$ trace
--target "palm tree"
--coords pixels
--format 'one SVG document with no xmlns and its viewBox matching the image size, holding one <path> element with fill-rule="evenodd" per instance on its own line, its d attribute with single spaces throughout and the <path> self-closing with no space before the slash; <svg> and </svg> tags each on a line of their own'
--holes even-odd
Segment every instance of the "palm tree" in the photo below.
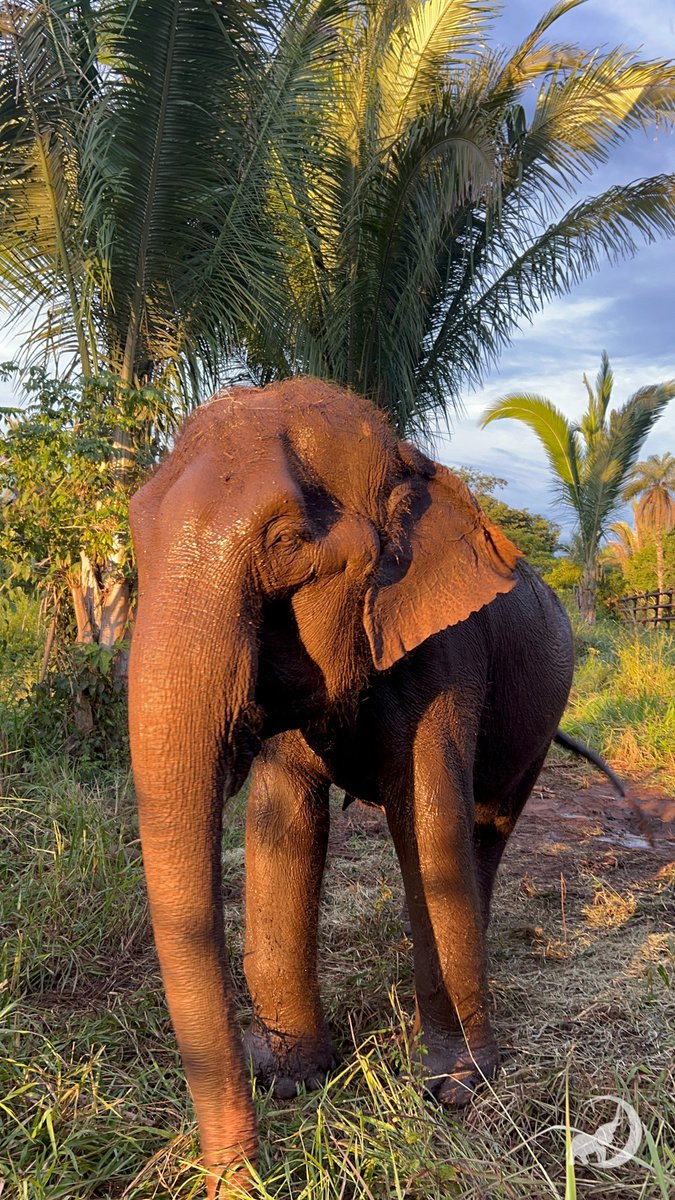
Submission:
<svg viewBox="0 0 675 1200">
<path fill-rule="evenodd" d="M 487 48 L 497 5 L 475 0 L 353 0 L 334 11 L 332 45 L 306 68 L 317 77 L 317 104 L 312 159 L 291 177 L 280 159 L 271 192 L 273 211 L 287 222 L 287 321 L 282 328 L 261 327 L 247 345 L 249 367 L 262 378 L 308 370 L 352 386 L 389 410 L 401 431 L 426 424 L 433 413 L 451 407 L 499 353 L 520 321 L 594 271 L 602 260 L 633 254 L 642 240 L 675 232 L 674 177 L 664 175 L 612 187 L 599 195 L 573 203 L 574 194 L 624 137 L 655 122 L 672 123 L 675 68 L 669 61 L 641 61 L 627 49 L 588 52 L 555 39 L 554 26 L 580 0 L 559 0 L 511 53 Z"/>
<path fill-rule="evenodd" d="M 60 373 L 76 370 L 84 377 L 110 372 L 120 380 L 120 416 L 113 430 L 120 487 L 128 489 L 137 438 L 145 438 L 144 420 L 133 406 L 133 391 L 150 379 L 190 404 L 208 394 L 217 381 L 222 360 L 266 310 L 283 301 L 280 255 L 267 213 L 271 147 L 283 137 L 288 157 L 296 140 L 306 148 L 314 82 L 302 83 L 302 70 L 327 33 L 315 20 L 321 5 L 300 5 L 271 62 L 264 26 L 266 12 L 228 0 L 104 0 L 96 6 L 52 0 L 34 4 L 8 0 L 0 16 L 0 302 L 15 323 L 25 323 L 24 361 L 56 363 Z M 102 565 L 102 640 L 112 644 L 122 635 L 129 612 L 126 539 L 121 528 Z"/>
<path fill-rule="evenodd" d="M 633 526 L 624 521 L 615 522 L 609 525 L 609 532 L 615 536 L 607 542 L 603 550 L 603 558 L 619 565 L 623 570 L 632 557 L 643 548 L 645 537 L 644 525 L 637 510 L 637 505 L 633 502 Z"/>
<path fill-rule="evenodd" d="M 600 544 L 621 501 L 625 486 L 647 435 L 675 392 L 675 379 L 638 390 L 621 408 L 609 411 L 614 379 L 607 354 L 603 351 L 600 369 L 594 389 L 583 375 L 589 404 L 578 425 L 570 421 L 551 401 L 541 396 L 515 393 L 495 401 L 482 419 L 483 428 L 495 419 L 514 418 L 528 425 L 539 438 L 551 467 L 559 500 L 574 515 L 582 574 L 579 598 L 580 609 L 587 622 L 595 621 L 597 569 Z"/>
<path fill-rule="evenodd" d="M 639 498 L 634 507 L 637 522 L 638 517 L 654 531 L 658 588 L 661 593 L 664 588 L 664 537 L 675 525 L 675 456 L 667 451 L 664 455 L 650 455 L 646 461 L 636 463 L 623 494 L 625 499 Z"/>
</svg>

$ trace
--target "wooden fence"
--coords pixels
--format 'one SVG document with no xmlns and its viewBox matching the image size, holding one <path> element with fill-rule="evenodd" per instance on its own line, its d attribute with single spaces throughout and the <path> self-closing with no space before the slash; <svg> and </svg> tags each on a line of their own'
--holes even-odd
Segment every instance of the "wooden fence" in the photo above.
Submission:
<svg viewBox="0 0 675 1200">
<path fill-rule="evenodd" d="M 621 619 L 629 623 L 653 627 L 675 628 L 675 590 L 637 594 L 627 596 L 611 601 Z"/>
</svg>

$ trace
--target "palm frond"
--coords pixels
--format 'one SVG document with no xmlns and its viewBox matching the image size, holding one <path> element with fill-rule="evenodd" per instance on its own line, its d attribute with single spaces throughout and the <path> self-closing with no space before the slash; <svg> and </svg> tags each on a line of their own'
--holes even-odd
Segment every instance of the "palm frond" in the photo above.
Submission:
<svg viewBox="0 0 675 1200">
<path fill-rule="evenodd" d="M 663 488 L 668 491 L 675 493 L 675 456 L 668 451 L 661 455 L 651 455 L 644 461 L 636 463 L 628 483 L 624 490 L 624 499 L 631 499 L 656 488 Z"/>
<path fill-rule="evenodd" d="M 565 14 L 582 4 L 587 0 L 558 0 L 539 20 L 532 30 L 509 56 L 500 72 L 495 89 L 507 99 L 511 98 L 526 85 L 549 74 L 576 68 L 583 56 L 578 47 L 567 43 L 554 43 L 542 42 L 543 35 Z"/>
<path fill-rule="evenodd" d="M 494 15 L 494 4 L 486 0 L 415 0 L 407 6 L 407 13 L 389 39 L 378 72 L 378 81 L 380 97 L 380 136 L 385 142 L 400 135 L 409 121 L 414 120 L 442 90 L 450 67 L 456 68 L 478 54 L 488 20 Z"/>
<path fill-rule="evenodd" d="M 311 331 L 298 320 L 300 296 L 307 312 L 323 303 L 322 230 L 316 223 L 316 204 L 320 199 L 323 212 L 335 201 L 332 186 L 321 181 L 317 167 L 327 154 L 335 162 L 338 152 L 322 119 L 335 92 L 330 67 L 345 7 L 341 0 L 301 0 L 286 17 L 281 36 L 263 74 L 247 84 L 252 104 L 241 149 L 230 165 L 229 186 L 222 187 L 209 235 L 189 248 L 188 271 L 179 273 L 184 292 L 177 292 L 186 315 L 185 354 L 198 346 L 211 373 L 229 372 L 233 357 L 243 357 L 260 379 L 290 373 L 296 363 L 306 371 L 315 349 Z"/>
<path fill-rule="evenodd" d="M 559 481 L 566 501 L 577 510 L 580 494 L 580 465 L 576 429 L 558 409 L 545 397 L 521 393 L 514 393 L 497 400 L 488 408 L 481 421 L 483 429 L 496 419 L 516 419 L 527 425 L 537 436 L 545 451 L 555 477 Z"/>
<path fill-rule="evenodd" d="M 602 421 L 604 422 L 611 398 L 614 380 L 614 375 L 609 362 L 609 358 L 606 350 L 602 350 L 601 363 L 596 382 L 596 394 Z"/>
<path fill-rule="evenodd" d="M 61 328 L 75 330 L 76 352 L 85 375 L 96 369 L 96 354 L 89 337 L 90 293 L 86 283 L 87 250 L 81 233 L 80 172 L 79 149 L 83 115 L 96 83 L 85 17 L 72 12 L 71 6 L 13 6 L 7 8 L 0 46 L 0 295 L 0 299 L 15 321 L 21 321 L 35 306 L 66 307 L 68 316 Z M 54 347 L 64 352 L 63 342 Z"/>
<path fill-rule="evenodd" d="M 191 264 L 203 258 L 220 233 L 232 190 L 237 186 L 236 172 L 245 158 L 246 84 L 262 63 L 245 7 L 207 0 L 156 0 L 131 6 L 123 0 L 112 0 L 103 10 L 99 34 L 101 53 L 108 67 L 108 93 L 91 120 L 83 153 L 89 182 L 85 216 L 97 246 L 115 303 L 114 316 L 122 359 L 118 366 L 126 378 L 132 379 L 142 357 L 161 351 L 179 354 L 185 334 L 181 332 L 193 296 Z M 248 301 L 247 317 L 251 312 L 247 271 L 263 266 L 256 257 L 255 235 L 245 238 L 239 226 L 240 246 L 228 260 L 228 299 L 234 321 Z M 161 332 L 173 323 L 176 333 L 170 348 Z"/>
<path fill-rule="evenodd" d="M 480 382 L 487 366 L 495 361 L 500 351 L 524 319 L 531 319 L 551 297 L 564 295 L 606 261 L 614 263 L 637 252 L 640 241 L 650 242 L 657 236 L 672 236 L 675 232 L 675 176 L 660 176 L 613 188 L 600 195 L 580 202 L 524 249 L 517 249 L 517 240 L 524 230 L 513 222 L 513 213 L 502 210 L 501 224 L 484 256 L 481 272 L 448 308 L 429 342 L 428 350 L 418 372 L 419 391 L 444 388 L 458 396 L 463 381 Z M 490 282 L 490 273 L 503 262 L 505 269 Z"/>
<path fill-rule="evenodd" d="M 586 443 L 587 451 L 591 451 L 598 436 L 604 431 L 606 413 L 611 397 L 613 382 L 613 373 L 610 367 L 607 351 L 602 350 L 601 365 L 596 381 L 595 390 L 591 389 L 584 375 L 584 380 L 589 396 L 589 402 L 588 407 L 580 424 L 580 430 Z"/>
<path fill-rule="evenodd" d="M 655 123 L 670 127 L 675 115 L 675 65 L 668 61 L 639 61 L 631 52 L 619 49 L 604 55 L 580 56 L 574 69 L 552 75 L 542 86 L 526 135 L 518 145 L 518 166 L 522 180 L 523 192 L 531 203 L 536 203 L 536 194 L 546 184 L 547 199 L 564 198 L 600 164 L 606 162 L 612 149 L 632 133 Z"/>
<path fill-rule="evenodd" d="M 610 524 L 608 532 L 612 533 L 614 537 L 608 541 L 603 550 L 603 555 L 623 567 L 640 547 L 636 530 L 626 522 L 621 521 Z"/>
</svg>

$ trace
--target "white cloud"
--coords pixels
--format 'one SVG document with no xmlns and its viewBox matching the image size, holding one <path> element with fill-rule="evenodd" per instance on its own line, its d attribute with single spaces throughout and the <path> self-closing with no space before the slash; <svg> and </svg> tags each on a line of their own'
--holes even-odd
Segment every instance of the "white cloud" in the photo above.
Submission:
<svg viewBox="0 0 675 1200">
<path fill-rule="evenodd" d="M 563 331 L 566 337 L 576 329 L 583 338 L 591 324 L 597 328 L 605 325 L 614 301 L 611 296 L 586 297 L 573 297 L 554 299 L 532 320 L 531 327 L 536 330 L 536 337 L 543 339 L 559 336 Z"/>
</svg>

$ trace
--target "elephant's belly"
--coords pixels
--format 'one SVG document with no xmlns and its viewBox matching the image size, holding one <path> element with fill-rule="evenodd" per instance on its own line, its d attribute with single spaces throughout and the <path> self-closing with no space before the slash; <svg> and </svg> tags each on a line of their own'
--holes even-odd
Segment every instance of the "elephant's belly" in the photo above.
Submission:
<svg viewBox="0 0 675 1200">
<path fill-rule="evenodd" d="M 383 807 L 379 783 L 378 757 L 376 747 L 372 742 L 367 747 L 356 729 L 324 728 L 310 728 L 303 730 L 307 743 L 324 764 L 329 778 L 334 785 L 344 791 L 346 800 L 357 800 L 372 806 Z"/>
</svg>

